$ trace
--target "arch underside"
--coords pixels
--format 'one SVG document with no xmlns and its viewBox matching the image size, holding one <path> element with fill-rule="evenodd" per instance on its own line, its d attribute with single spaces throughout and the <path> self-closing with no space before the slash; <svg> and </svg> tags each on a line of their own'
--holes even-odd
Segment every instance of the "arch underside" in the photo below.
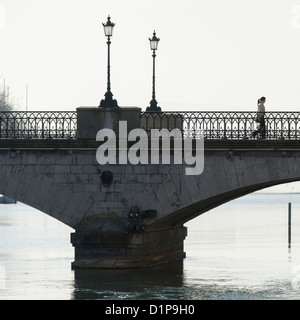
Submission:
<svg viewBox="0 0 300 320">
<path fill-rule="evenodd" d="M 280 180 L 281 181 L 274 181 L 251 185 L 226 192 L 217 195 L 212 197 L 207 198 L 183 208 L 149 225 L 148 229 L 152 230 L 164 228 L 168 226 L 176 227 L 177 226 L 183 226 L 187 222 L 206 212 L 219 206 L 225 203 L 246 195 L 266 188 L 282 184 L 300 181 L 300 177 L 297 178 Z"/>
</svg>

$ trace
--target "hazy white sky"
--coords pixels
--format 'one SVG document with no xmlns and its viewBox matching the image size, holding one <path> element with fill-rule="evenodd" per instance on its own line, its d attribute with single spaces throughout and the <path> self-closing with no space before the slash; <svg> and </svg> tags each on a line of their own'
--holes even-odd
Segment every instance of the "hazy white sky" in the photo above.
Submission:
<svg viewBox="0 0 300 320">
<path fill-rule="evenodd" d="M 0 75 L 9 87 L 10 97 L 14 97 L 20 110 L 25 110 L 26 85 L 29 85 L 29 110 L 74 110 L 79 106 L 98 106 L 106 90 L 107 47 L 102 25 L 109 13 L 116 24 L 111 47 L 111 68 L 112 91 L 120 106 L 138 106 L 144 109 L 150 104 L 152 90 L 152 60 L 148 37 L 152 37 L 154 28 L 160 40 L 156 62 L 157 70 L 156 89 L 158 102 L 164 111 L 181 110 L 256 110 L 256 100 L 263 95 L 267 97 L 267 110 L 300 110 L 300 0 L 155 0 L 149 1 L 129 0 L 0 0 Z M 286 184 L 272 189 L 289 192 L 300 191 L 300 184 Z"/>
<path fill-rule="evenodd" d="M 29 85 L 29 110 L 74 110 L 79 106 L 97 106 L 106 92 L 106 75 L 107 47 L 102 25 L 109 13 L 116 24 L 111 47 L 111 73 L 112 91 L 120 106 L 138 106 L 145 109 L 151 100 L 152 58 L 148 39 L 155 29 L 160 40 L 156 59 L 157 73 L 156 91 L 159 104 L 163 110 L 255 110 L 257 98 L 263 95 L 267 97 L 267 110 L 300 110 L 300 0 L 155 0 L 149 1 L 129 0 L 0 0 L 0 75 L 6 79 L 10 94 L 18 102 L 20 111 L 25 109 L 25 87 Z"/>
</svg>

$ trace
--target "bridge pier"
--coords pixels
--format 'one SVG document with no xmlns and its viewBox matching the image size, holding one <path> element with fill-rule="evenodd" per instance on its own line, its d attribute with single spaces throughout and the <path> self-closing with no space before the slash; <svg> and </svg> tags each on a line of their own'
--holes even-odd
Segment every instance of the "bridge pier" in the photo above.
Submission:
<svg viewBox="0 0 300 320">
<path fill-rule="evenodd" d="M 72 264 L 72 269 L 81 268 L 108 268 L 112 269 L 125 268 L 135 268 L 148 267 L 167 262 L 179 260 L 185 258 L 185 253 L 183 249 L 183 244 L 184 240 L 187 235 L 187 227 L 178 227 L 164 230 L 147 231 L 139 233 L 127 232 L 120 231 L 76 232 L 71 234 L 71 241 L 75 249 L 75 260 Z"/>
<path fill-rule="evenodd" d="M 75 249 L 75 260 L 72 264 L 72 268 L 135 268 L 146 267 L 182 259 L 186 256 L 183 250 L 183 243 L 188 231 L 185 227 L 168 228 L 162 228 L 159 230 L 135 229 L 128 231 L 129 222 L 127 218 L 127 211 L 125 211 L 126 218 L 120 216 L 124 215 L 124 208 L 119 214 L 113 213 L 114 208 L 108 208 L 107 212 L 84 218 L 76 227 L 76 232 L 71 234 L 71 242 Z M 141 121 L 140 119 L 141 109 L 136 107 L 112 109 L 107 110 L 99 107 L 81 107 L 77 109 L 77 139 L 84 140 L 95 140 L 98 130 L 104 128 L 113 129 L 117 134 L 119 121 L 128 121 L 128 131 L 141 127 Z M 137 176 L 132 173 L 126 175 L 127 179 L 131 176 Z M 141 180 L 143 175 L 139 174 Z M 109 203 L 105 205 L 109 207 Z"/>
</svg>

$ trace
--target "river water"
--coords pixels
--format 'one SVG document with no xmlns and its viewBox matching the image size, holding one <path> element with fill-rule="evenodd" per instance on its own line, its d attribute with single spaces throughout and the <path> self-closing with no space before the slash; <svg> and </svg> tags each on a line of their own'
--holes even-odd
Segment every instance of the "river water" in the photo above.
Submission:
<svg viewBox="0 0 300 320">
<path fill-rule="evenodd" d="M 300 194 L 272 194 L 254 193 L 226 204 L 208 212 L 187 223 L 188 236 L 185 242 L 185 250 L 187 258 L 183 261 L 143 270 L 70 270 L 74 252 L 70 240 L 71 228 L 40 212 L 21 203 L 5 205 L 0 203 L 0 300 L 13 299 L 61 299 L 65 300 L 82 299 L 118 300 L 122 299 L 139 300 L 157 299 L 162 300 L 196 300 L 229 299 L 233 300 L 252 299 L 258 300 L 267 299 L 298 299 L 300 295 Z M 292 202 L 292 247 L 288 249 L 288 202 Z"/>
</svg>

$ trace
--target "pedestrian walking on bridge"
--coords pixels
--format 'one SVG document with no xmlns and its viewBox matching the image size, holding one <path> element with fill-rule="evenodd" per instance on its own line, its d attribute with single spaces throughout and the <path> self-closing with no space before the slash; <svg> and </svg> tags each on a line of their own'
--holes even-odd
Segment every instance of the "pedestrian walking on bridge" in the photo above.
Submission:
<svg viewBox="0 0 300 320">
<path fill-rule="evenodd" d="M 252 135 L 254 139 L 259 133 L 261 138 L 261 139 L 265 139 L 266 128 L 265 125 L 265 105 L 266 99 L 265 97 L 261 97 L 258 101 L 258 106 L 256 118 L 255 121 L 260 124 L 259 125 L 258 129 L 253 132 Z"/>
</svg>

